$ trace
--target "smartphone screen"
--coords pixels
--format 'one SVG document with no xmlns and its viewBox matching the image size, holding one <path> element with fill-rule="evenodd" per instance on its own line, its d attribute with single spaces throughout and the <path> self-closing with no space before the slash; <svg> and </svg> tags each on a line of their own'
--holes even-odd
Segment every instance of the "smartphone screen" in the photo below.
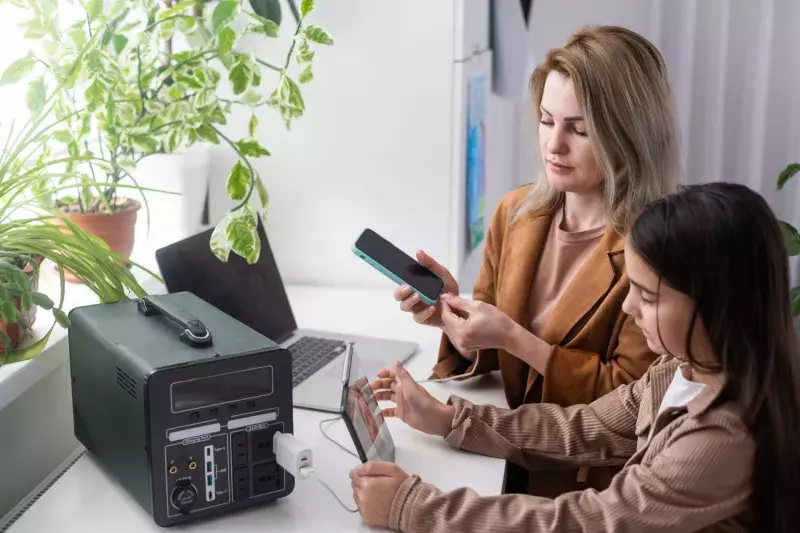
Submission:
<svg viewBox="0 0 800 533">
<path fill-rule="evenodd" d="M 438 299 L 443 288 L 443 281 L 430 271 L 421 265 L 414 259 L 385 239 L 370 229 L 366 229 L 356 242 L 356 248 L 429 299 L 434 300 Z"/>
</svg>

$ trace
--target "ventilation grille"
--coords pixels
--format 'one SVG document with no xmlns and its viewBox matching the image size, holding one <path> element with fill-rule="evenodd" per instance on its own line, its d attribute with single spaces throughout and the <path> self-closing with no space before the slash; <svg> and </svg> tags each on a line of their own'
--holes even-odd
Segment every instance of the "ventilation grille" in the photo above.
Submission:
<svg viewBox="0 0 800 533">
<path fill-rule="evenodd" d="M 126 373 L 125 371 L 118 367 L 115 368 L 117 372 L 116 377 L 117 384 L 130 395 L 133 399 L 137 399 L 137 382 Z"/>
</svg>

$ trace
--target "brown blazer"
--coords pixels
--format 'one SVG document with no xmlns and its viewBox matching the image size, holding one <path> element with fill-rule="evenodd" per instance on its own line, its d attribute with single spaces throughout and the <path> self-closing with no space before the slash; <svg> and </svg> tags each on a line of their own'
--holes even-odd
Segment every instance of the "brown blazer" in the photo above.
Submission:
<svg viewBox="0 0 800 533">
<path fill-rule="evenodd" d="M 503 350 L 480 350 L 476 374 L 500 369 L 509 407 L 516 408 L 524 403 L 545 402 L 566 406 L 591 402 L 618 387 L 641 377 L 657 356 L 649 350 L 641 331 L 621 308 L 629 288 L 624 261 L 624 237 L 610 227 L 565 291 L 541 333 L 541 338 L 554 347 L 545 375 L 540 376 L 528 364 Z M 512 224 L 511 219 L 517 206 L 524 200 L 531 186 L 524 186 L 509 193 L 502 199 L 493 216 L 486 240 L 483 265 L 473 291 L 473 298 L 495 305 L 519 324 L 529 328 L 528 303 L 532 284 L 552 221 L 551 211 L 545 208 L 524 214 Z M 539 488 L 529 487 L 530 493 L 553 497 L 565 491 L 586 488 L 586 483 L 576 483 L 578 470 L 537 475 Z M 473 367 L 443 335 L 438 362 L 434 368 L 434 378 L 469 372 Z M 614 472 L 605 468 L 605 472 L 593 471 L 587 480 L 590 486 L 601 489 L 606 487 Z"/>
<path fill-rule="evenodd" d="M 541 333 L 541 338 L 553 346 L 553 354 L 542 378 L 526 363 L 501 349 L 480 350 L 478 374 L 500 369 L 509 407 L 514 408 L 525 403 L 541 401 L 565 406 L 591 402 L 619 386 L 641 377 L 657 356 L 648 349 L 643 335 L 631 318 L 622 312 L 622 304 L 629 290 L 624 261 L 624 238 L 610 227 L 565 291 Z M 512 191 L 503 198 L 495 212 L 487 235 L 483 264 L 473 291 L 473 298 L 495 305 L 520 324 L 529 327 L 528 304 L 532 284 L 552 221 L 550 210 L 545 208 L 524 215 L 512 224 L 510 218 L 528 192 L 530 185 Z M 443 335 L 438 361 L 433 373 L 439 377 L 468 372 L 472 367 Z"/>
<path fill-rule="evenodd" d="M 475 532 L 501 529 L 508 532 L 569 531 L 621 532 L 626 531 L 748 531 L 752 517 L 750 504 L 755 444 L 736 405 L 719 399 L 725 383 L 722 373 L 686 406 L 672 407 L 659 414 L 662 401 L 678 367 L 691 380 L 691 367 L 665 355 L 637 382 L 623 386 L 591 404 L 564 408 L 550 404 L 526 405 L 513 411 L 489 406 L 475 406 L 460 398 L 450 397 L 456 411 L 447 443 L 465 450 L 504 458 L 532 468 L 542 458 L 584 465 L 625 464 L 606 491 L 571 492 L 552 499 L 526 495 L 478 496 L 473 490 L 459 489 L 446 494 L 413 475 L 398 488 L 390 512 L 390 527 L 404 532 Z"/>
</svg>

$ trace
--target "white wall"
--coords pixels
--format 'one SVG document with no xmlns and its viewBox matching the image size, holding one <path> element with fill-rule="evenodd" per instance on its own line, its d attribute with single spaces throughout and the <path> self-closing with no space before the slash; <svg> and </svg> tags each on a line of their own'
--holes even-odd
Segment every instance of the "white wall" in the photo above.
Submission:
<svg viewBox="0 0 800 533">
<path fill-rule="evenodd" d="M 319 2 L 310 22 L 324 26 L 335 39 L 334 47 L 318 47 L 314 63 L 315 80 L 303 89 L 308 113 L 287 132 L 272 109 L 259 114 L 261 129 L 258 139 L 274 154 L 256 164 L 269 190 L 271 201 L 268 218 L 269 238 L 285 282 L 344 285 L 389 285 L 351 253 L 349 248 L 364 228 L 369 226 L 409 252 L 424 248 L 440 258 L 448 255 L 451 105 L 453 42 L 453 7 L 451 1 L 376 2 L 369 0 L 338 0 L 334 2 Z M 224 178 L 234 159 L 225 147 L 215 147 L 211 177 L 218 182 L 212 191 L 212 216 L 219 217 L 230 204 L 224 196 Z M 233 120 L 227 129 L 233 135 L 243 135 L 250 115 L 244 114 Z M 286 48 L 274 42 L 260 56 L 266 58 L 284 57 Z M 287 15 L 281 33 L 288 34 L 292 19 Z M 265 70 L 264 87 L 275 81 Z"/>
</svg>

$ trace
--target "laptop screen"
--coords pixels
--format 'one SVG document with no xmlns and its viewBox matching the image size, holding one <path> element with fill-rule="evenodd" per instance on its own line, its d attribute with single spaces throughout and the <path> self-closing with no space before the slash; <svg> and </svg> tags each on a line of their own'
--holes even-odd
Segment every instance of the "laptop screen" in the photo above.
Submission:
<svg viewBox="0 0 800 533">
<path fill-rule="evenodd" d="M 188 291 L 192 293 L 275 342 L 280 343 L 290 337 L 297 327 L 284 286 L 262 224 L 259 217 L 258 232 L 262 246 L 259 260 L 251 266 L 238 255 L 231 253 L 227 262 L 221 262 L 211 251 L 209 243 L 213 228 L 155 251 L 156 258 L 169 293 Z"/>
</svg>

